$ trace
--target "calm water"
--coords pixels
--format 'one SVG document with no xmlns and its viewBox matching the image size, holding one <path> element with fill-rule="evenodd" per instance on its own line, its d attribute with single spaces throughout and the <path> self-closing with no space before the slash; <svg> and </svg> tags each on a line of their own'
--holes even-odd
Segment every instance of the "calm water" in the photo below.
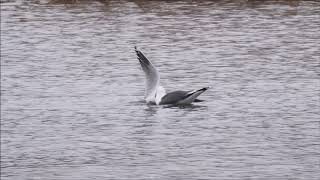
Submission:
<svg viewBox="0 0 320 180">
<path fill-rule="evenodd" d="M 116 180 L 167 179 L 239 179 L 302 179 L 315 180 L 320 178 L 320 105 L 319 101 L 320 85 L 319 73 L 320 8 L 320 1 L 250 1 L 246 3 L 242 1 L 133 1 L 113 1 L 106 3 L 86 1 L 75 4 L 48 4 L 42 1 L 1 1 L 1 180 L 37 179 L 42 180 L 73 180 L 112 179 Z M 175 107 L 149 106 L 144 103 L 144 76 L 134 53 L 135 44 L 155 63 L 161 73 L 162 82 L 168 91 L 183 89 L 190 90 L 207 86 L 213 87 L 200 97 L 207 101 L 187 107 Z"/>
</svg>

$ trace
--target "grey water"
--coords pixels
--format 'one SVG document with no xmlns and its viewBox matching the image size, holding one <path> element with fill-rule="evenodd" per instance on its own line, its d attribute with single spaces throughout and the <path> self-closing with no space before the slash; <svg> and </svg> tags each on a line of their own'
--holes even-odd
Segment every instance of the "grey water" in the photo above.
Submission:
<svg viewBox="0 0 320 180">
<path fill-rule="evenodd" d="M 236 180 L 251 179 L 262 180 L 301 179 L 320 180 L 320 101 L 320 58 L 319 44 L 320 34 L 320 1 L 268 1 L 226 1 L 155 1 L 133 0 L 109 1 L 80 1 L 73 3 L 9 0 L 1 2 L 1 180 L 80 180 L 105 179 L 124 180 L 203 179 Z M 134 52 L 134 46 L 138 46 L 160 71 L 161 82 L 168 92 L 175 90 L 190 90 L 210 86 L 212 87 L 199 98 L 206 101 L 183 107 L 172 107 L 148 105 L 144 102 L 144 76 Z"/>
</svg>

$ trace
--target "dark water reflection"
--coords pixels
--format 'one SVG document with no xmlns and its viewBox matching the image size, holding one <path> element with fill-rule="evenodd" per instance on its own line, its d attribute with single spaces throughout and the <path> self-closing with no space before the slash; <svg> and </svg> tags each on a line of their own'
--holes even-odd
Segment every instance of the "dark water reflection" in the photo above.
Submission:
<svg viewBox="0 0 320 180">
<path fill-rule="evenodd" d="M 319 75 L 320 3 L 316 1 L 283 0 L 273 1 L 133 1 L 78 1 L 74 3 L 40 1 L 1 1 L 1 179 L 187 179 L 319 179 L 320 148 Z M 134 45 L 138 45 L 160 70 L 163 84 L 168 90 L 189 89 L 212 86 L 202 97 L 206 101 L 187 107 L 150 106 L 143 103 L 144 79 L 133 50 Z"/>
</svg>

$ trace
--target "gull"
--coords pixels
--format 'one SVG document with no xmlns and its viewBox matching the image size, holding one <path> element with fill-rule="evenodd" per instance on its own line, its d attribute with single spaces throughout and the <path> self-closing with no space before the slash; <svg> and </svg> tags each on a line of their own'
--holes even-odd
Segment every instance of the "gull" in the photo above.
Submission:
<svg viewBox="0 0 320 180">
<path fill-rule="evenodd" d="M 146 78 L 145 97 L 146 102 L 149 104 L 164 105 L 168 104 L 173 105 L 186 105 L 190 104 L 194 102 L 200 102 L 201 100 L 196 99 L 196 98 L 208 89 L 209 89 L 209 87 L 205 87 L 200 89 L 189 91 L 175 91 L 167 93 L 166 92 L 165 88 L 163 88 L 160 84 L 160 77 L 159 73 L 155 67 L 145 56 L 142 52 L 138 50 L 136 46 L 135 45 L 135 50 L 136 54 L 141 66 Z"/>
</svg>

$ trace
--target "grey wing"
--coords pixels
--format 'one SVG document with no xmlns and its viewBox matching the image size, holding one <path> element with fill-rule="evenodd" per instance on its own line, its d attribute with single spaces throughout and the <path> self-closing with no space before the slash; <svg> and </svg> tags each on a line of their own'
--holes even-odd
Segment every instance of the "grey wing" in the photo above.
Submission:
<svg viewBox="0 0 320 180">
<path fill-rule="evenodd" d="M 144 55 L 141 51 L 137 50 L 136 46 L 135 49 L 135 51 L 138 59 L 143 70 L 146 76 L 146 88 L 147 94 L 151 93 L 152 91 L 156 89 L 159 84 L 160 77 L 158 72 L 157 70 L 152 64 Z"/>
<path fill-rule="evenodd" d="M 195 99 L 201 94 L 206 91 L 209 87 L 205 87 L 197 90 L 189 91 L 177 91 L 171 92 L 165 95 L 161 100 L 160 104 L 189 104 L 197 100 Z"/>
<path fill-rule="evenodd" d="M 189 91 L 174 91 L 172 92 L 171 92 L 167 94 L 163 97 L 162 98 L 160 104 L 175 104 L 184 99 L 185 99 L 188 94 Z"/>
</svg>

